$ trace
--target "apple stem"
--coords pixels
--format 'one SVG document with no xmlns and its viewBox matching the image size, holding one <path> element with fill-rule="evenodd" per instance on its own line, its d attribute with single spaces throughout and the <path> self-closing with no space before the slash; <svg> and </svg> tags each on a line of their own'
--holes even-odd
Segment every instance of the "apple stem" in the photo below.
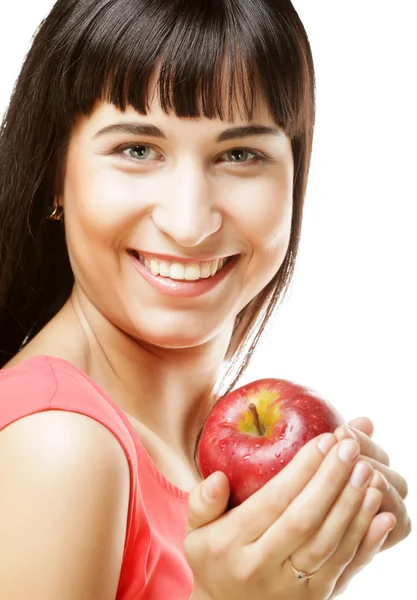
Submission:
<svg viewBox="0 0 417 600">
<path fill-rule="evenodd" d="M 249 407 L 249 408 L 252 414 L 255 427 L 259 436 L 263 436 L 265 434 L 265 430 L 260 421 L 258 413 L 255 404 L 251 403 L 250 402 Z"/>
</svg>

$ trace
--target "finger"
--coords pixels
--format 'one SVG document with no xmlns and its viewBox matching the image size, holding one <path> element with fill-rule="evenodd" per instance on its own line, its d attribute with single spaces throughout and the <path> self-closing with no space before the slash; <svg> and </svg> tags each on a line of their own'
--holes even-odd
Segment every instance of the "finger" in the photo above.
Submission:
<svg viewBox="0 0 417 600">
<path fill-rule="evenodd" d="M 389 466 L 389 458 L 386 452 L 378 445 L 367 435 L 361 431 L 357 429 L 350 427 L 350 429 L 356 437 L 356 438 L 360 445 L 361 451 L 360 449 L 361 454 L 369 457 L 385 465 Z M 343 439 L 345 431 L 347 427 L 346 425 L 338 428 L 334 432 L 338 440 Z"/>
<path fill-rule="evenodd" d="M 334 431 L 334 435 L 336 435 L 337 440 L 340 441 L 343 439 L 352 439 L 357 440 L 357 436 L 349 426 L 345 424 L 340 426 Z"/>
<path fill-rule="evenodd" d="M 237 533 L 237 538 L 241 544 L 248 544 L 259 538 L 280 516 L 294 499 L 298 496 L 318 470 L 326 455 L 336 444 L 336 439 L 333 434 L 327 433 L 313 439 L 302 447 L 291 461 L 283 470 L 270 480 L 259 490 L 240 505 L 230 511 L 229 516 L 230 525 Z"/>
<path fill-rule="evenodd" d="M 405 539 L 411 532 L 412 528 L 410 518 L 408 514 L 406 514 L 398 517 L 395 515 L 397 522 L 391 531 L 380 549 L 380 551 L 386 550 L 394 546 Z"/>
<path fill-rule="evenodd" d="M 370 437 L 372 437 L 374 432 L 374 424 L 369 418 L 365 417 L 360 417 L 352 420 L 348 422 L 349 427 L 361 430 L 365 434 Z"/>
<path fill-rule="evenodd" d="M 345 533 L 338 547 L 331 557 L 318 571 L 310 585 L 320 590 L 325 589 L 332 599 L 336 596 L 333 589 L 349 563 L 351 562 L 368 530 L 373 519 L 379 508 L 382 495 L 376 489 L 368 488 L 360 507 Z"/>
<path fill-rule="evenodd" d="M 395 523 L 393 516 L 386 513 L 380 513 L 374 517 L 354 557 L 339 577 L 333 592 L 334 595 L 338 595 L 344 591 L 353 577 L 373 560 L 373 559 L 380 550 Z"/>
<path fill-rule="evenodd" d="M 319 569 L 336 551 L 350 526 L 353 519 L 357 519 L 357 513 L 362 513 L 360 509 L 367 491 L 367 487 L 373 475 L 373 469 L 365 462 L 359 462 L 355 465 L 348 482 L 329 512 L 320 528 L 309 540 L 293 553 L 291 558 L 297 567 L 308 572 L 313 572 Z M 381 498 L 381 494 L 374 489 L 374 494 Z"/>
<path fill-rule="evenodd" d="M 320 577 L 327 579 L 330 574 L 337 573 L 337 577 L 340 576 L 355 557 L 359 547 L 366 535 L 372 522 L 380 507 L 382 500 L 382 495 L 378 490 L 368 487 L 360 507 L 341 540 L 339 546 L 325 565 L 320 570 Z"/>
<path fill-rule="evenodd" d="M 406 480 L 398 473 L 392 469 L 385 465 L 365 455 L 361 455 L 360 459 L 367 461 L 374 469 L 379 471 L 391 485 L 395 488 L 402 499 L 406 498 L 408 494 L 408 485 Z"/>
<path fill-rule="evenodd" d="M 220 471 L 216 471 L 210 475 L 207 479 L 197 485 L 191 490 L 188 500 L 188 520 L 186 528 L 186 536 L 196 529 L 208 524 L 222 515 L 226 509 L 229 497 L 230 489 L 226 475 Z"/>
<path fill-rule="evenodd" d="M 411 521 L 404 502 L 392 485 L 389 492 L 383 494 L 380 512 L 391 513 L 396 518 L 396 524 L 394 528 L 390 533 L 384 544 L 383 549 L 384 550 L 393 546 L 407 537 L 411 531 Z"/>
<path fill-rule="evenodd" d="M 388 512 L 394 515 L 396 519 L 396 525 L 393 531 L 391 531 L 383 546 L 383 550 L 390 548 L 407 537 L 411 531 L 411 521 L 404 502 L 394 486 L 388 484 L 387 479 L 378 471 L 376 471 L 370 485 L 383 492 L 380 512 Z"/>
<path fill-rule="evenodd" d="M 379 471 L 374 469 L 374 475 L 372 481 L 371 479 L 370 487 L 373 487 L 381 492 L 385 494 L 389 492 L 392 488 L 383 474 Z"/>
<path fill-rule="evenodd" d="M 348 479 L 359 452 L 359 445 L 353 440 L 344 440 L 332 449 L 314 476 L 281 516 L 254 544 L 254 548 L 264 556 L 270 555 L 274 560 L 283 562 L 291 555 L 317 531 L 321 525 L 328 512 L 344 487 Z"/>
</svg>

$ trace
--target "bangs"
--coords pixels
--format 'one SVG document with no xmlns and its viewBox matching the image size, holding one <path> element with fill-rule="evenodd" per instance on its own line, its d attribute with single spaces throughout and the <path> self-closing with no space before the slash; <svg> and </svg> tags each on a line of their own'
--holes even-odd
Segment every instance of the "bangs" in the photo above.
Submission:
<svg viewBox="0 0 417 600">
<path fill-rule="evenodd" d="M 60 95 L 63 99 L 58 108 L 58 120 L 62 121 L 66 115 L 80 112 L 88 116 L 97 101 L 109 102 L 122 111 L 131 105 L 139 114 L 146 114 L 155 93 L 164 112 L 187 118 L 205 117 L 233 121 L 236 110 L 241 118 L 252 121 L 258 98 L 263 98 L 273 119 L 292 138 L 306 128 L 306 109 L 311 99 L 306 54 L 302 46 L 302 36 L 283 14 L 281 1 L 279 11 L 272 2 L 223 0 L 96 0 L 80 4 L 86 8 L 77 9 L 77 23 L 71 22 L 72 42 L 58 64 L 60 75 Z"/>
</svg>

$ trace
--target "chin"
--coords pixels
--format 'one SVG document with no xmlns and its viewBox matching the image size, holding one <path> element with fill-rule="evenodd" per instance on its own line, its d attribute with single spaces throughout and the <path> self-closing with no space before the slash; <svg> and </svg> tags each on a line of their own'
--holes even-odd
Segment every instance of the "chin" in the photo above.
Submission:
<svg viewBox="0 0 417 600">
<path fill-rule="evenodd" d="M 201 318 L 197 324 L 195 319 L 180 318 L 171 316 L 171 319 L 161 320 L 157 323 L 154 323 L 150 320 L 145 323 L 136 323 L 131 335 L 136 339 L 156 347 L 171 349 L 182 349 L 196 347 L 208 342 L 220 332 L 224 327 L 224 321 L 216 327 L 210 327 L 207 322 L 201 322 Z"/>
<path fill-rule="evenodd" d="M 154 331 L 141 331 L 139 335 L 135 336 L 138 341 L 157 347 L 162 348 L 176 350 L 191 348 L 200 346 L 210 340 L 211 336 L 200 336 L 194 332 L 190 335 L 186 335 L 177 331 L 159 333 Z"/>
<path fill-rule="evenodd" d="M 241 299 L 237 289 L 235 293 L 224 294 L 226 297 L 216 298 L 208 302 L 202 302 L 198 300 L 178 300 L 178 302 L 153 302 L 147 297 L 138 298 L 128 293 L 119 298 L 118 311 L 112 310 L 104 313 L 109 321 L 120 330 L 139 342 L 145 343 L 157 347 L 171 349 L 184 349 L 200 346 L 220 337 L 231 336 L 236 316 L 240 307 Z"/>
</svg>

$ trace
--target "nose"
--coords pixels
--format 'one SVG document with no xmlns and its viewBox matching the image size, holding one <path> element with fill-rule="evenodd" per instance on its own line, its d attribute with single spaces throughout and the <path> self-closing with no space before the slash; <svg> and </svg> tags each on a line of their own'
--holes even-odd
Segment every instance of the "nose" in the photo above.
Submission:
<svg viewBox="0 0 417 600">
<path fill-rule="evenodd" d="M 192 247 L 197 246 L 220 229 L 222 225 L 222 217 L 220 211 L 215 208 L 207 177 L 202 169 L 189 165 L 184 168 L 178 169 L 174 176 L 167 181 L 167 186 L 162 192 L 163 196 L 158 199 L 153 211 L 153 221 L 158 228 L 173 239 L 179 245 L 185 247 Z"/>
</svg>

